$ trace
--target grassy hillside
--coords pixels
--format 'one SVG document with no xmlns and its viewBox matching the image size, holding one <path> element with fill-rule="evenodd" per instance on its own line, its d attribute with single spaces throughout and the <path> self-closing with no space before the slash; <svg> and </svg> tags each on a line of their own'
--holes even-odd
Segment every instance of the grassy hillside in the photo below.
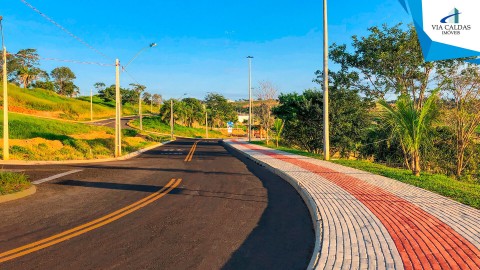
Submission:
<svg viewBox="0 0 480 270">
<path fill-rule="evenodd" d="M 18 87 L 9 83 L 9 111 L 16 112 L 40 116 L 71 120 L 86 121 L 90 120 L 90 97 L 70 98 L 58 95 L 54 92 L 42 89 L 26 89 Z M 96 95 L 93 100 L 93 113 L 94 119 L 100 119 L 114 117 L 115 113 L 115 102 L 105 102 Z M 138 109 L 137 104 L 125 104 L 122 108 L 123 115 L 132 115 L 138 113 Z M 146 113 L 150 110 L 150 105 L 144 105 L 141 110 Z M 0 87 L 2 92 L 4 87 Z"/>
<path fill-rule="evenodd" d="M 10 151 L 11 159 L 16 160 L 61 160 L 84 159 L 93 159 L 113 157 L 114 141 L 114 130 L 108 127 L 92 126 L 80 123 L 72 123 L 55 120 L 37 118 L 30 116 L 14 114 L 9 114 L 10 143 Z M 135 151 L 164 138 L 144 138 L 137 136 L 137 132 L 132 130 L 125 130 L 122 140 L 122 146 L 124 153 Z M 3 111 L 0 111 L 0 121 L 3 122 Z M 3 125 L 0 125 L 0 134 L 3 133 Z M 3 140 L 0 140 L 0 149 L 3 144 Z"/>
<path fill-rule="evenodd" d="M 161 121 L 160 117 L 154 116 L 156 117 L 143 117 L 143 126 L 144 130 L 156 132 L 161 133 L 170 134 L 170 125 L 165 123 Z M 179 125 L 176 124 L 174 128 L 174 134 L 177 136 L 192 137 L 205 138 L 205 128 L 192 128 Z M 209 138 L 217 138 L 226 137 L 222 133 L 214 130 L 209 130 Z M 139 126 L 139 120 L 137 119 L 133 121 L 130 123 L 137 127 Z"/>
</svg>

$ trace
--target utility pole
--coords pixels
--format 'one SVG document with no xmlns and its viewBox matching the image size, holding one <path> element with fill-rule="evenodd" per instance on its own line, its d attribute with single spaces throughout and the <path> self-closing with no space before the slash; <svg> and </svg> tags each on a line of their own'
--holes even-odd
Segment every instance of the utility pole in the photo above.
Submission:
<svg viewBox="0 0 480 270">
<path fill-rule="evenodd" d="M 247 56 L 248 61 L 249 65 L 249 81 L 248 85 L 249 95 L 249 109 L 248 128 L 248 141 L 251 142 L 251 136 L 252 112 L 252 100 L 251 81 L 251 59 L 253 59 L 253 56 Z"/>
<path fill-rule="evenodd" d="M 140 130 L 143 130 L 142 117 L 142 111 L 141 92 L 139 92 L 139 114 L 140 126 Z"/>
<path fill-rule="evenodd" d="M 93 91 L 91 88 L 90 95 L 90 106 L 91 104 L 90 109 L 90 121 L 93 121 Z"/>
<path fill-rule="evenodd" d="M 3 56 L 3 110 L 4 114 L 3 125 L 3 160 L 9 160 L 9 129 L 8 110 L 9 112 L 8 103 L 8 96 L 7 67 L 7 63 L 6 59 L 7 55 L 7 51 L 4 43 L 3 26 L 2 22 L 4 17 L 0 16 L 0 25 L 2 38 Z"/>
<path fill-rule="evenodd" d="M 116 70 L 116 110 L 115 131 L 115 157 L 117 157 L 121 156 L 121 103 L 120 82 L 120 71 L 119 73 L 120 64 L 118 59 L 116 59 L 116 64 L 115 62 Z"/>
<path fill-rule="evenodd" d="M 324 37 L 323 47 L 324 53 L 323 57 L 324 75 L 324 82 L 323 109 L 324 128 L 323 132 L 324 138 L 324 147 L 323 145 L 324 158 L 326 160 L 330 160 L 329 141 L 330 143 L 329 136 L 329 84 L 328 79 L 329 81 L 328 72 L 328 31 L 327 8 L 327 0 L 324 0 L 323 13 L 323 29 L 324 33 L 323 37 Z"/>
<path fill-rule="evenodd" d="M 208 114 L 206 106 L 205 107 L 205 125 L 206 137 L 208 140 Z"/>
<path fill-rule="evenodd" d="M 173 113 L 173 97 L 171 100 L 171 105 L 170 103 L 171 107 L 170 118 L 171 134 L 171 140 L 174 140 L 174 124 L 173 120 L 174 122 Z"/>
<path fill-rule="evenodd" d="M 151 96 L 151 108 L 150 113 L 154 114 L 153 113 L 153 93 Z"/>
</svg>

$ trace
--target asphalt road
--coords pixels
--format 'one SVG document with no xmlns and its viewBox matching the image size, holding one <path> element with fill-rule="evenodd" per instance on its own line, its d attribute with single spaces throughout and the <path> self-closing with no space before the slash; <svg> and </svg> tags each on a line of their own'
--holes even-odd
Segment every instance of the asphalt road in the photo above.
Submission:
<svg viewBox="0 0 480 270">
<path fill-rule="evenodd" d="M 113 128 L 115 128 L 115 119 L 105 119 L 107 120 L 96 121 L 88 124 L 100 126 L 105 126 Z M 121 120 L 121 125 L 122 129 L 132 129 L 127 124 L 130 120 L 135 119 L 140 117 L 138 116 L 130 116 L 128 117 L 122 117 Z"/>
<path fill-rule="evenodd" d="M 243 269 L 306 269 L 314 244 L 314 234 L 308 211 L 301 198 L 288 183 L 252 162 L 227 151 L 218 141 L 198 141 L 182 139 L 147 152 L 136 158 L 126 161 L 68 166 L 4 166 L 4 169 L 24 170 L 35 181 L 61 173 L 71 173 L 60 178 L 37 185 L 37 193 L 25 198 L 0 204 L 0 269 Z"/>
</svg>

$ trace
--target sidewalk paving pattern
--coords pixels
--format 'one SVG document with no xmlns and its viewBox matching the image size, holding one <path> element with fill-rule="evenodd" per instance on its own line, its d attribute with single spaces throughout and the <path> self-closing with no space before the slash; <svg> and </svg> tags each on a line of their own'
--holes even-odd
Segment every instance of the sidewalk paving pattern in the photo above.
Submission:
<svg viewBox="0 0 480 270">
<path fill-rule="evenodd" d="M 322 225 L 320 255 L 315 269 L 480 269 L 480 211 L 431 192 L 391 179 L 332 163 L 249 144 L 233 140 L 225 142 L 238 150 L 274 168 L 282 171 L 300 183 L 313 198 L 319 211 Z"/>
</svg>

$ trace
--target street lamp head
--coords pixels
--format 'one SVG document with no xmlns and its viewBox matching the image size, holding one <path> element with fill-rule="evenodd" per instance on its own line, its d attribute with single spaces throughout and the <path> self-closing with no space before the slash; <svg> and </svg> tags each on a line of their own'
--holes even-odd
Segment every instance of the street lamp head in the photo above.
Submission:
<svg viewBox="0 0 480 270">
<path fill-rule="evenodd" d="M 152 43 L 148 46 L 153 47 L 157 46 L 157 44 L 156 43 Z"/>
<path fill-rule="evenodd" d="M 246 58 L 247 58 L 251 59 L 255 57 L 251 56 L 247 56 Z"/>
</svg>

